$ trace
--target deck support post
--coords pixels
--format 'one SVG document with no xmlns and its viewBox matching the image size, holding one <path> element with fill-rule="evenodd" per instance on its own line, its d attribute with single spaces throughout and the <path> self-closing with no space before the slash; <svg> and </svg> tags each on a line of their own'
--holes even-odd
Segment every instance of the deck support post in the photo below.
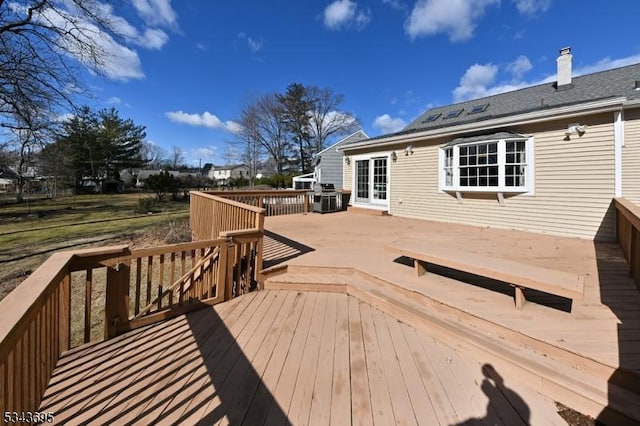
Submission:
<svg viewBox="0 0 640 426">
<path fill-rule="evenodd" d="M 107 276 L 105 304 L 105 323 L 104 336 L 105 340 L 117 336 L 118 333 L 129 329 L 129 297 L 130 275 L 130 260 L 131 252 L 127 248 L 122 254 L 123 258 L 118 259 L 118 263 L 115 266 L 107 268 Z"/>
<path fill-rule="evenodd" d="M 517 310 L 522 310 L 522 308 L 526 300 L 525 295 L 525 289 L 521 287 L 515 286 L 514 285 L 515 293 L 515 306 Z"/>
<path fill-rule="evenodd" d="M 414 259 L 414 268 L 416 272 L 417 276 L 421 276 L 425 274 L 426 272 L 426 268 L 425 263 L 417 259 Z"/>
</svg>

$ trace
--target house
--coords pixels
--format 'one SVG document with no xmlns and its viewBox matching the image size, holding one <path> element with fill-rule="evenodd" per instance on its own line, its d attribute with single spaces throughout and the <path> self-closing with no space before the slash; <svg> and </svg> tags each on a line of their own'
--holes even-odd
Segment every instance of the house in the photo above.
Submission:
<svg viewBox="0 0 640 426">
<path fill-rule="evenodd" d="M 231 179 L 236 179 L 240 177 L 249 177 L 249 170 L 247 166 L 243 164 L 234 164 L 236 165 L 218 166 L 212 166 L 209 170 L 207 177 L 215 181 L 217 185 L 227 185 Z"/>
<path fill-rule="evenodd" d="M 136 179 L 135 187 L 139 188 L 144 187 L 144 182 L 149 176 L 161 174 L 162 170 L 139 170 Z M 177 171 L 168 171 L 170 175 L 177 178 L 181 173 Z"/>
<path fill-rule="evenodd" d="M 332 184 L 337 188 L 343 188 L 343 173 L 344 155 L 340 150 L 341 147 L 360 141 L 368 139 L 368 135 L 362 130 L 359 130 L 340 140 L 332 145 L 317 153 L 314 158 L 315 163 L 314 172 L 308 174 L 297 176 L 293 178 L 293 189 L 308 189 L 316 182 Z"/>
<path fill-rule="evenodd" d="M 399 132 L 354 143 L 340 149 L 345 155 L 343 188 L 352 190 L 352 207 L 381 210 L 397 216 L 530 231 L 592 239 L 611 240 L 615 238 L 615 216 L 611 201 L 615 197 L 623 197 L 640 204 L 640 64 L 574 77 L 571 71 L 572 55 L 567 47 L 559 55 L 557 81 L 487 97 L 430 109 Z"/>
</svg>

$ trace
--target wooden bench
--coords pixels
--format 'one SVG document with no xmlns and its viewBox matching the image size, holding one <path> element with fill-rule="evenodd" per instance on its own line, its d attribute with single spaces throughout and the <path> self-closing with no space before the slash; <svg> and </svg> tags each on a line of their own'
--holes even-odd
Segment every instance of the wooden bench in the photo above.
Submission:
<svg viewBox="0 0 640 426">
<path fill-rule="evenodd" d="M 401 239 L 385 247 L 386 250 L 409 258 L 414 259 L 414 267 L 418 276 L 423 275 L 426 271 L 425 262 L 505 282 L 515 288 L 515 303 L 516 309 L 521 310 L 525 301 L 525 288 L 533 289 L 574 300 L 582 300 L 584 288 L 584 276 L 574 274 L 503 259 L 486 256 L 467 252 L 462 249 L 451 247 L 441 243 L 412 239 Z"/>
</svg>

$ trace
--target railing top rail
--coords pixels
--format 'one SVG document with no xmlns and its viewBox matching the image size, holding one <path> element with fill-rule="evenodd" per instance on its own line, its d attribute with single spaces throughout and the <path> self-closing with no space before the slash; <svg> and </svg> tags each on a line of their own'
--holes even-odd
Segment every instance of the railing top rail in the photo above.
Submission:
<svg viewBox="0 0 640 426">
<path fill-rule="evenodd" d="M 263 231 L 258 228 L 251 228 L 249 229 L 238 230 L 228 231 L 224 231 L 220 232 L 220 236 L 224 238 L 228 238 L 252 236 L 259 236 L 263 235 Z"/>
<path fill-rule="evenodd" d="M 283 189 L 281 190 L 235 190 L 219 191 L 204 191 L 205 194 L 215 195 L 223 197 L 228 196 L 257 196 L 261 195 L 270 196 L 284 196 L 301 195 L 306 194 L 310 191 L 308 190 Z"/>
<path fill-rule="evenodd" d="M 640 229 L 640 206 L 639 206 L 627 199 L 622 197 L 618 197 L 613 199 L 618 209 L 629 221 L 635 228 Z"/>
<path fill-rule="evenodd" d="M 144 257 L 181 251 L 194 250 L 216 246 L 219 246 L 227 241 L 223 238 L 219 238 L 217 239 L 204 240 L 193 242 L 181 243 L 156 247 L 145 248 L 133 250 L 131 253 L 131 258 L 134 259 Z"/>
<path fill-rule="evenodd" d="M 265 214 L 265 209 L 249 205 L 239 202 L 225 198 L 221 197 L 208 193 L 200 191 L 191 191 L 190 193 L 194 195 L 201 196 L 205 198 L 208 198 L 231 205 L 260 214 Z M 231 193 L 230 191 L 227 193 Z"/>
</svg>

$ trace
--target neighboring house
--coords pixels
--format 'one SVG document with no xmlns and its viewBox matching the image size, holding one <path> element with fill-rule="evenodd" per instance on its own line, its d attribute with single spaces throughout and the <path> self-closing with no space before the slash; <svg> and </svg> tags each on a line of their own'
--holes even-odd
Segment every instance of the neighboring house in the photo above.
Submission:
<svg viewBox="0 0 640 426">
<path fill-rule="evenodd" d="M 120 179 L 124 184 L 126 187 L 133 185 L 136 180 L 135 176 L 132 174 L 130 170 L 126 169 L 119 172 L 119 177 Z"/>
<path fill-rule="evenodd" d="M 249 171 L 246 165 L 240 164 L 235 165 L 219 166 L 212 166 L 209 170 L 208 177 L 216 182 L 217 185 L 224 185 L 228 184 L 231 179 L 236 179 L 242 177 L 249 178 Z"/>
<path fill-rule="evenodd" d="M 339 150 L 348 145 L 360 141 L 368 139 L 367 135 L 363 130 L 359 130 L 354 133 L 342 139 L 321 151 L 315 155 L 314 160 L 315 167 L 313 173 L 297 176 L 293 178 L 293 189 L 310 189 L 315 182 L 332 184 L 337 188 L 343 188 L 343 176 L 344 154 Z"/>
<path fill-rule="evenodd" d="M 352 206 L 384 210 L 398 216 L 539 232 L 584 238 L 609 240 L 615 238 L 615 216 L 611 198 L 623 196 L 640 204 L 640 64 L 572 78 L 570 49 L 563 49 L 559 58 L 557 81 L 483 98 L 430 109 L 400 132 L 370 139 L 345 146 L 344 188 L 352 189 Z"/>
<path fill-rule="evenodd" d="M 144 187 L 144 182 L 148 177 L 152 175 L 157 175 L 164 171 L 162 170 L 139 170 L 136 178 L 136 182 L 135 186 L 138 188 Z M 177 178 L 181 173 L 177 171 L 169 171 L 170 175 Z"/>
</svg>

